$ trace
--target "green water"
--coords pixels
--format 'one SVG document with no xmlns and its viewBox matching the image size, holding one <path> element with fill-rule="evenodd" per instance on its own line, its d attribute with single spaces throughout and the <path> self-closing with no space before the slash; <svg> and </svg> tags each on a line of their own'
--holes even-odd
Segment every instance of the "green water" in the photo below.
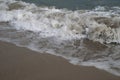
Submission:
<svg viewBox="0 0 120 80">
<path fill-rule="evenodd" d="M 96 7 L 97 6 L 110 6 L 108 7 L 115 6 L 120 6 L 120 0 L 22 0 L 24 1 L 37 4 L 37 5 L 48 6 L 55 6 L 57 8 L 65 8 L 73 10 L 78 9 L 92 9 Z"/>
</svg>

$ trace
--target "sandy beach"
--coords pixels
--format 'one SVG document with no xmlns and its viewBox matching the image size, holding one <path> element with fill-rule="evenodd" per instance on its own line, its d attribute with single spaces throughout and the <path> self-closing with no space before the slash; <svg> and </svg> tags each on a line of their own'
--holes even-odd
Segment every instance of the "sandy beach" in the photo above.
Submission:
<svg viewBox="0 0 120 80">
<path fill-rule="evenodd" d="M 109 73 L 102 70 L 97 69 L 93 67 L 88 67 L 72 65 L 73 64 L 68 63 L 68 61 L 64 59 L 63 58 L 48 54 L 41 54 L 37 52 L 35 52 L 25 48 L 15 46 L 15 45 L 3 42 L 0 41 L 0 80 L 120 80 L 120 77 L 116 76 L 113 75 Z"/>
</svg>

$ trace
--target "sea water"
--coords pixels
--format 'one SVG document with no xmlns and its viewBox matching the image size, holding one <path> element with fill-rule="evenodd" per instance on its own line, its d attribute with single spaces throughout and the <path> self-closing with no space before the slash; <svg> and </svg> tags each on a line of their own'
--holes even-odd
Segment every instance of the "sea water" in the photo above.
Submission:
<svg viewBox="0 0 120 80">
<path fill-rule="evenodd" d="M 61 3 L 57 0 L 32 0 L 34 1 L 26 0 L 22 1 L 8 0 L 0 0 L 0 40 L 12 43 L 18 45 L 16 46 L 26 47 L 32 50 L 37 51 L 41 53 L 47 53 L 52 54 L 57 56 L 61 56 L 66 59 L 71 63 L 77 65 L 91 66 L 95 66 L 95 67 L 109 72 L 115 75 L 120 76 L 120 8 L 118 3 L 118 0 L 114 1 L 115 6 L 109 2 L 110 3 L 107 7 L 107 2 L 104 3 L 103 0 L 98 0 L 98 2 L 93 0 L 74 0 L 76 1 L 70 0 L 70 4 L 67 0 L 63 4 Z M 109 0 L 113 3 L 113 0 Z M 87 7 L 83 7 L 86 6 L 87 4 Z M 63 0 L 60 1 L 63 2 Z"/>
</svg>

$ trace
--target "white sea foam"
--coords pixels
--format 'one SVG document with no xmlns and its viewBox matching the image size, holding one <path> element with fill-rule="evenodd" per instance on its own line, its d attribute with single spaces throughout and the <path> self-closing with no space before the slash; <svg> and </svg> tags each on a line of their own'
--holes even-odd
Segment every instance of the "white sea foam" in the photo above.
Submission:
<svg viewBox="0 0 120 80">
<path fill-rule="evenodd" d="M 1 40 L 14 43 L 19 46 L 26 47 L 33 50 L 41 52 L 50 53 L 59 56 L 61 56 L 69 60 L 70 60 L 71 63 L 79 65 L 92 66 L 105 70 L 116 75 L 120 76 L 120 50 L 119 52 L 120 46 L 118 45 L 114 45 L 109 43 L 115 43 L 119 44 L 120 42 L 120 20 L 119 7 L 115 7 L 110 10 L 106 10 L 105 7 L 100 7 L 100 6 L 95 9 L 91 10 L 79 10 L 73 11 L 62 9 L 57 9 L 49 7 L 39 7 L 34 4 L 26 3 L 21 1 L 9 0 L 0 0 L 0 40 Z"/>
<path fill-rule="evenodd" d="M 5 2 L 3 3 L 4 5 L 8 7 L 8 9 L 10 8 L 9 5 L 13 4 L 17 4 L 21 5 L 17 10 L 13 8 L 13 10 L 1 10 L 0 13 L 0 21 L 3 22 L 9 22 L 9 24 L 13 26 L 18 30 L 22 29 L 24 30 L 28 30 L 41 32 L 42 35 L 47 37 L 50 36 L 58 36 L 62 38 L 63 39 L 68 38 L 66 39 L 79 38 L 86 37 L 86 35 L 92 40 L 108 43 L 115 42 L 119 43 L 120 38 L 119 31 L 119 29 L 118 31 L 120 25 L 119 24 L 120 21 L 119 16 L 114 17 L 110 17 L 113 15 L 115 16 L 115 15 L 109 12 L 102 12 L 86 11 L 85 10 L 83 14 L 83 11 L 65 11 L 57 9 L 51 8 L 53 9 L 46 8 L 48 7 L 44 8 L 38 7 L 33 4 L 31 4 L 19 1 L 20 2 L 14 1 L 15 2 L 11 3 L 5 5 Z M 118 28 L 111 28 L 112 25 L 115 25 L 113 26 Z M 23 6 L 25 7 L 21 9 L 21 6 Z M 94 20 L 97 19 L 98 19 L 98 21 Z M 104 21 L 107 20 L 108 22 Z M 13 6 L 16 7 L 16 6 L 17 5 Z M 81 34 L 84 33 L 86 34 Z M 9 1 L 11 2 L 11 0 Z M 101 8 L 100 6 L 99 8 Z M 87 27 L 87 31 L 86 29 Z M 97 9 L 98 11 L 98 8 Z M 112 20 L 109 20 L 110 19 Z"/>
</svg>

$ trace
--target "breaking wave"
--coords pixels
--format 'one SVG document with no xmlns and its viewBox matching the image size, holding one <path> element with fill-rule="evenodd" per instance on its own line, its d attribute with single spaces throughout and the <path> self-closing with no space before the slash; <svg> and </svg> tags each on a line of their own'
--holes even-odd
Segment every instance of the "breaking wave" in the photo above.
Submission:
<svg viewBox="0 0 120 80">
<path fill-rule="evenodd" d="M 34 4 L 27 3 L 22 1 L 8 0 L 0 0 L 0 40 L 11 42 L 19 46 L 26 47 L 33 50 L 45 53 L 50 53 L 56 55 L 61 56 L 69 60 L 73 64 L 89 66 L 94 66 L 100 69 L 103 69 L 113 74 L 120 76 L 120 44 L 120 8 L 118 7 L 114 7 L 108 8 L 99 6 L 92 10 L 79 10 L 73 11 L 65 9 L 56 9 L 53 7 L 39 7 Z"/>
</svg>

